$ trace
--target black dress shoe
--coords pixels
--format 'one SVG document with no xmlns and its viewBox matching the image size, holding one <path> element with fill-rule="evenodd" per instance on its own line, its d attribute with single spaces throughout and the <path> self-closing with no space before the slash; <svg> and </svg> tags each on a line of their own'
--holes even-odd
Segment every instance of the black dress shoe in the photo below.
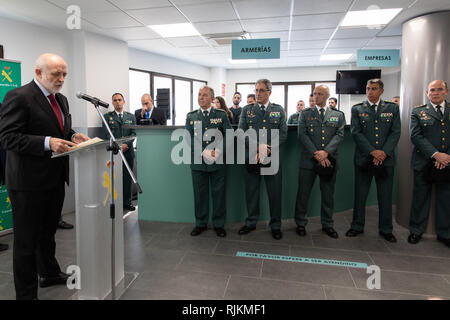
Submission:
<svg viewBox="0 0 450 320">
<path fill-rule="evenodd" d="M 275 229 L 271 231 L 272 235 L 273 238 L 277 240 L 280 240 L 282 237 L 282 233 L 280 229 Z"/>
<path fill-rule="evenodd" d="M 73 225 L 66 222 L 62 220 L 61 219 L 58 223 L 58 228 L 63 229 L 73 229 L 74 227 Z"/>
<path fill-rule="evenodd" d="M 127 205 L 122 208 L 129 211 L 135 211 L 136 208 L 132 205 Z"/>
<path fill-rule="evenodd" d="M 207 229 L 207 227 L 200 227 L 196 226 L 191 232 L 191 236 L 197 236 L 201 234 L 201 233 Z"/>
<path fill-rule="evenodd" d="M 306 230 L 304 226 L 297 226 L 296 231 L 296 233 L 300 236 L 305 236 L 306 234 Z"/>
<path fill-rule="evenodd" d="M 218 227 L 220 228 L 214 228 L 215 231 L 217 236 L 220 237 L 224 237 L 226 236 L 226 232 L 224 228 Z"/>
<path fill-rule="evenodd" d="M 0 242 L 0 252 L 3 251 L 4 251 L 8 250 L 9 246 L 8 244 L 1 244 Z"/>
<path fill-rule="evenodd" d="M 334 228 L 330 227 L 324 227 L 323 226 L 322 231 L 325 233 L 330 237 L 336 239 L 338 238 L 338 234 L 335 230 Z"/>
<path fill-rule="evenodd" d="M 355 237 L 359 234 L 361 234 L 365 231 L 360 231 L 352 229 L 349 229 L 346 233 L 345 235 L 348 237 Z"/>
<path fill-rule="evenodd" d="M 450 238 L 443 238 L 438 236 L 437 239 L 439 241 L 443 243 L 448 247 L 450 247 Z"/>
<path fill-rule="evenodd" d="M 49 286 L 66 284 L 69 276 L 68 274 L 61 272 L 56 276 L 55 277 L 41 278 L 39 280 L 39 286 L 42 288 L 49 287 Z"/>
<path fill-rule="evenodd" d="M 396 237 L 391 233 L 384 233 L 380 231 L 379 233 L 386 241 L 394 243 L 397 242 Z"/>
<path fill-rule="evenodd" d="M 256 227 L 249 227 L 245 225 L 240 229 L 239 229 L 238 233 L 239 235 L 243 235 L 247 234 L 256 229 Z"/>
<path fill-rule="evenodd" d="M 408 243 L 413 244 L 417 244 L 421 239 L 421 235 L 416 235 L 418 234 L 411 233 L 408 237 Z"/>
</svg>

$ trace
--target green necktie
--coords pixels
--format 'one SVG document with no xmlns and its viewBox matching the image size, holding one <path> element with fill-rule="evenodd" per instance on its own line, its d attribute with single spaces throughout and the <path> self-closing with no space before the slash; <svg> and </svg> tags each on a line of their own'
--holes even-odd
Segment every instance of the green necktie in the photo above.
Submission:
<svg viewBox="0 0 450 320">
<path fill-rule="evenodd" d="M 322 123 L 324 120 L 324 108 L 321 108 L 320 111 L 320 115 Z"/>
<path fill-rule="evenodd" d="M 437 105 L 436 108 L 437 108 L 437 112 L 442 120 L 443 117 L 443 114 L 441 110 L 441 105 Z"/>
<path fill-rule="evenodd" d="M 260 107 L 263 113 L 265 112 L 265 107 L 266 106 L 262 105 Z"/>
</svg>

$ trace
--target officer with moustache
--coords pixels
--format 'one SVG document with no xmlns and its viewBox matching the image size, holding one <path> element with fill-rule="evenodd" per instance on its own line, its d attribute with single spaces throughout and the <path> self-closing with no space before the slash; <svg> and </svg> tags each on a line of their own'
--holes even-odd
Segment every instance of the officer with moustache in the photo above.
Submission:
<svg viewBox="0 0 450 320">
<path fill-rule="evenodd" d="M 429 180 L 430 171 L 429 166 L 434 166 L 440 174 L 447 174 L 447 179 L 435 184 L 436 188 L 435 224 L 437 236 L 437 240 L 450 247 L 450 179 L 448 179 L 450 167 L 450 107 L 445 99 L 448 93 L 448 88 L 446 82 L 439 80 L 430 81 L 426 94 L 431 102 L 415 107 L 411 113 L 410 134 L 414 149 L 412 153 L 411 164 L 414 171 L 414 186 L 409 227 L 410 231 L 408 242 L 416 245 L 420 240 L 427 227 L 429 214 L 433 181 Z"/>
</svg>

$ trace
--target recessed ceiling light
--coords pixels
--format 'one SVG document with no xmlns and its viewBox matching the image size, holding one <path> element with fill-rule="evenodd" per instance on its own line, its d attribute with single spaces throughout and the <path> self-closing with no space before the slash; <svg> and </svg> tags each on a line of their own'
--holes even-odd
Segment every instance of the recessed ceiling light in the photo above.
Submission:
<svg viewBox="0 0 450 320">
<path fill-rule="evenodd" d="M 200 36 L 200 33 L 196 30 L 192 24 L 188 23 L 181 23 L 177 24 L 171 24 L 157 25 L 153 25 L 147 26 L 164 38 L 177 37 L 196 36 Z"/>
<path fill-rule="evenodd" d="M 232 64 L 250 64 L 255 63 L 258 61 L 255 59 L 240 59 L 232 60 L 234 59 L 229 59 L 229 62 Z"/>
<path fill-rule="evenodd" d="M 351 53 L 347 54 L 329 54 L 321 55 L 320 60 L 321 61 L 331 61 L 342 60 L 346 60 L 350 58 L 353 54 Z"/>
<path fill-rule="evenodd" d="M 385 25 L 389 23 L 399 12 L 403 10 L 402 8 L 394 8 L 392 9 L 377 9 L 371 10 L 351 11 L 347 13 L 342 22 L 340 26 L 343 27 L 348 27 L 380 25 Z"/>
</svg>

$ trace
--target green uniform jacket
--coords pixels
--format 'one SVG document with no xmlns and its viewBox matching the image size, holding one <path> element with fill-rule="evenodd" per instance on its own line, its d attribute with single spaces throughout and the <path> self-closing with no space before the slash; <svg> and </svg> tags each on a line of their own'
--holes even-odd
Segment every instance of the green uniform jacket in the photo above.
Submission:
<svg viewBox="0 0 450 320">
<path fill-rule="evenodd" d="M 221 148 L 215 148 L 223 154 L 223 163 L 225 163 L 226 155 L 225 156 L 226 144 L 225 146 L 226 138 L 226 129 L 232 129 L 229 119 L 225 111 L 219 109 L 211 108 L 207 117 L 205 117 L 201 108 L 197 110 L 189 112 L 186 119 L 186 128 L 190 134 L 191 139 L 191 169 L 198 171 L 215 171 L 220 168 L 224 164 L 207 164 L 202 157 L 202 164 L 195 164 L 194 159 L 194 142 L 197 141 L 202 147 L 201 151 L 205 150 L 209 144 L 215 141 L 214 137 L 211 142 L 207 141 L 202 141 L 203 139 L 202 135 L 206 135 L 206 131 L 209 129 L 215 129 L 221 131 L 223 138 L 223 144 Z M 202 132 L 200 133 L 194 132 L 194 128 L 195 122 L 201 122 L 202 126 Z"/>
<path fill-rule="evenodd" d="M 134 125 L 136 124 L 136 120 L 134 115 L 126 111 L 123 111 L 123 120 L 121 121 L 115 111 L 104 114 L 105 120 L 107 121 L 112 133 L 116 139 L 124 137 L 132 136 L 136 135 L 134 129 L 123 128 L 123 126 Z M 134 152 L 130 152 L 133 150 L 133 140 L 131 140 L 125 143 L 128 145 L 128 151 L 124 152 L 124 156 L 130 159 L 134 159 Z M 104 124 L 102 124 L 103 131 L 105 140 L 110 138 L 110 137 Z M 134 163 L 129 163 L 130 167 Z"/>
<path fill-rule="evenodd" d="M 345 117 L 343 113 L 327 107 L 324 116 L 324 121 L 322 122 L 320 118 L 320 114 L 317 108 L 313 106 L 313 108 L 304 109 L 301 113 L 298 125 L 298 137 L 301 144 L 300 168 L 309 169 L 313 169 L 317 162 L 314 158 L 314 152 L 321 150 L 328 151 L 329 155 L 338 160 L 338 146 L 344 139 Z"/>
<path fill-rule="evenodd" d="M 263 112 L 257 103 L 248 105 L 243 108 L 240 119 L 238 128 L 243 130 L 244 132 L 250 129 L 256 130 L 257 140 L 257 144 L 262 143 L 260 142 L 259 131 L 261 129 L 267 129 L 267 140 L 266 144 L 272 145 L 271 138 L 271 129 L 279 129 L 279 142 L 280 146 L 287 138 L 287 131 L 286 116 L 283 107 L 277 104 L 269 103 L 264 113 Z M 248 151 L 249 144 L 246 138 L 245 146 Z M 247 157 L 253 157 L 254 155 L 247 155 Z"/>
<path fill-rule="evenodd" d="M 287 124 L 290 125 L 288 124 L 297 125 L 298 123 L 300 114 L 297 112 L 293 114 L 289 117 Z"/>
<path fill-rule="evenodd" d="M 356 144 L 354 159 L 356 166 L 364 166 L 367 162 L 372 151 L 376 149 L 382 150 L 386 153 L 387 157 L 383 163 L 386 166 L 394 166 L 395 162 L 395 149 L 399 140 L 401 132 L 401 126 L 399 110 L 399 106 L 394 103 L 381 100 L 376 112 L 370 105 L 370 102 L 366 100 L 353 106 L 351 110 L 351 133 Z"/>
<path fill-rule="evenodd" d="M 441 119 L 441 118 L 430 103 L 423 105 L 414 108 L 411 114 L 410 131 L 411 140 L 414 146 L 411 159 L 411 165 L 414 170 L 422 170 L 431 159 L 431 156 L 436 152 L 441 152 L 450 154 L 450 108 L 447 102 L 445 104 L 445 110 L 441 110 L 445 116 Z"/>
</svg>

